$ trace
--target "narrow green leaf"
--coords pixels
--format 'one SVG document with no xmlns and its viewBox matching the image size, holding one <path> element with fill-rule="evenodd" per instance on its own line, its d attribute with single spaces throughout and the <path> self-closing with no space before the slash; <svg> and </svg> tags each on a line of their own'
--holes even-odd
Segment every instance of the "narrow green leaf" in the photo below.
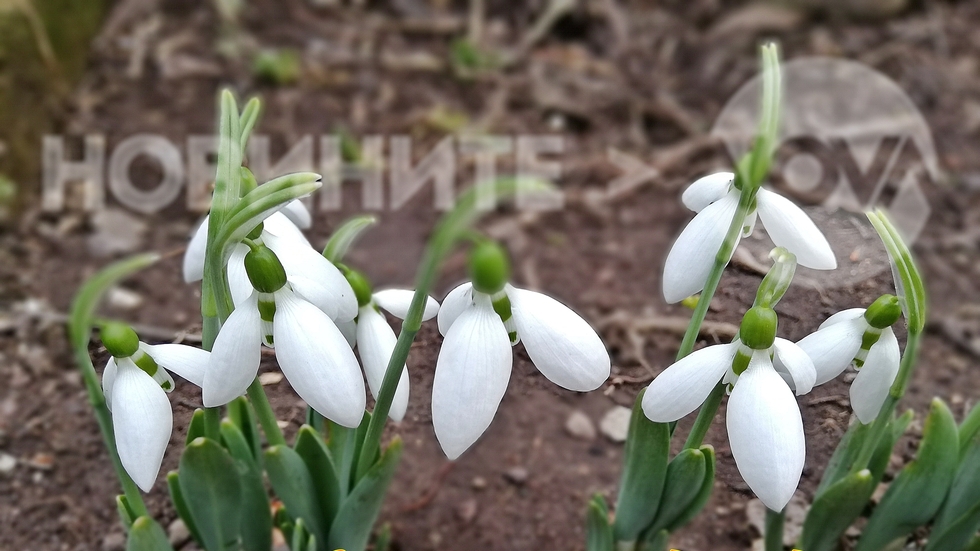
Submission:
<svg viewBox="0 0 980 551">
<path fill-rule="evenodd" d="M 659 530 L 661 531 L 651 532 L 649 536 L 641 543 L 640 551 L 666 551 L 669 540 L 669 532 L 666 530 Z"/>
<path fill-rule="evenodd" d="M 310 541 L 316 537 L 307 531 L 303 519 L 298 519 L 294 526 L 289 540 L 290 542 L 290 549 L 293 551 L 305 551 L 308 549 Z"/>
<path fill-rule="evenodd" d="M 160 525 L 153 519 L 147 516 L 142 516 L 134 521 L 128 535 L 126 547 L 127 551 L 173 551 L 166 534 Z"/>
<path fill-rule="evenodd" d="M 815 499 L 807 515 L 804 523 L 800 542 L 801 548 L 810 551 L 833 551 L 838 548 L 840 538 L 866 507 L 875 489 L 876 482 L 870 470 L 866 469 L 837 481 Z"/>
<path fill-rule="evenodd" d="M 379 513 L 390 482 L 394 475 L 402 452 L 403 445 L 399 436 L 395 438 L 376 462 L 364 475 L 341 505 L 337 515 L 331 526 L 329 538 L 321 541 L 328 541 L 328 549 L 343 549 L 347 551 L 362 551 L 366 548 L 373 527 Z"/>
<path fill-rule="evenodd" d="M 116 500 L 117 511 L 123 525 L 127 532 L 128 532 L 137 517 L 136 513 L 129 507 L 128 500 L 125 495 L 117 495 Z"/>
<path fill-rule="evenodd" d="M 980 527 L 980 435 L 976 435 L 967 445 L 949 493 L 934 522 L 927 551 L 941 551 L 964 548 Z"/>
<path fill-rule="evenodd" d="M 322 517 L 328 522 L 332 522 L 339 508 L 341 499 L 341 491 L 336 469 L 327 447 L 320 435 L 311 426 L 305 425 L 300 429 L 296 439 L 295 450 L 303 460 L 311 475 L 315 494 L 319 503 Z"/>
<path fill-rule="evenodd" d="M 608 514 L 608 509 L 603 496 L 596 494 L 590 501 L 588 505 L 586 521 L 586 530 L 587 536 L 586 551 L 615 551 L 615 542 L 613 532 L 613 528 L 609 521 Z"/>
<path fill-rule="evenodd" d="M 894 540 L 904 537 L 933 518 L 946 497 L 955 474 L 959 447 L 956 423 L 947 406 L 941 400 L 933 399 L 923 432 L 923 438 L 915 459 L 904 468 L 892 483 L 872 515 L 857 546 L 856 551 L 877 551 Z"/>
<path fill-rule="evenodd" d="M 239 510 L 242 494 L 241 474 L 238 466 L 229 453 L 217 443 L 205 438 L 197 438 L 186 447 L 181 458 L 178 478 L 180 491 L 203 540 L 204 548 L 208 551 L 222 551 L 239 545 L 241 524 Z"/>
<path fill-rule="evenodd" d="M 814 502 L 827 489 L 847 476 L 870 434 L 871 424 L 862 424 L 855 418 L 837 446 L 825 470 L 815 494 Z M 876 483 L 880 481 L 886 468 L 895 444 L 904 432 L 914 413 L 910 410 L 900 417 L 891 421 L 888 428 L 881 437 L 875 452 L 868 466 Z"/>
<path fill-rule="evenodd" d="M 922 332 L 925 323 L 926 297 L 923 281 L 919 270 L 907 245 L 899 232 L 883 209 L 877 209 L 867 215 L 882 241 L 891 260 L 897 276 L 897 294 L 903 299 L 903 304 L 910 332 L 918 334 Z"/>
<path fill-rule="evenodd" d="M 355 464 L 356 446 L 354 442 L 356 435 L 356 429 L 344 427 L 325 418 L 328 436 L 326 443 L 334 463 L 339 483 L 340 494 L 343 498 L 350 493 L 352 476 Z"/>
<path fill-rule="evenodd" d="M 692 449 L 688 448 L 681 451 L 667 466 L 665 483 L 658 512 L 649 529 L 652 533 L 666 528 L 674 522 L 694 501 L 704 484 L 707 468 L 704 452 L 700 449 Z"/>
<path fill-rule="evenodd" d="M 959 426 L 960 453 L 961 457 L 965 454 L 967 450 L 974 438 L 980 431 L 980 403 L 977 403 Z"/>
<path fill-rule="evenodd" d="M 282 501 L 288 514 L 296 521 L 302 520 L 307 529 L 318 537 L 318 541 L 326 541 L 327 530 L 317 497 L 314 492 L 315 487 L 312 476 L 299 454 L 289 447 L 280 445 L 267 449 L 264 454 L 266 470 L 275 493 Z"/>
<path fill-rule="evenodd" d="M 199 408 L 194 411 L 188 425 L 187 434 L 185 440 L 185 445 L 188 445 L 195 440 L 202 437 L 205 437 L 207 433 L 206 427 L 207 423 L 204 410 Z"/>
<path fill-rule="evenodd" d="M 255 461 L 259 462 L 261 458 L 261 437 L 259 433 L 257 419 L 250 403 L 245 397 L 240 397 L 227 404 L 228 418 L 233 422 L 245 439 Z"/>
<path fill-rule="evenodd" d="M 241 154 L 244 158 L 246 154 L 248 141 L 261 113 L 261 101 L 257 98 L 252 98 L 247 103 L 243 109 L 240 118 L 240 138 Z"/>
<path fill-rule="evenodd" d="M 620 491 L 615 511 L 615 518 L 613 527 L 616 540 L 629 542 L 637 540 L 642 531 L 650 525 L 657 513 L 664 487 L 670 448 L 670 428 L 668 424 L 652 422 L 644 415 L 640 406 L 643 394 L 642 390 L 637 397 L 632 412 L 624 454 L 624 468 L 619 487 Z"/>
<path fill-rule="evenodd" d="M 236 424 L 228 419 L 221 421 L 220 430 L 223 443 L 233 457 L 239 464 L 239 469 L 242 473 L 241 478 L 242 489 L 240 509 L 241 519 L 241 534 L 244 551 L 268 551 L 272 545 L 272 520 L 268 496 L 263 481 L 262 472 L 250 446 Z"/>
<path fill-rule="evenodd" d="M 181 490 L 179 482 L 179 473 L 176 471 L 170 471 L 167 475 L 166 479 L 171 498 L 171 501 L 179 516 L 182 519 L 195 542 L 200 546 L 203 546 L 203 540 Z"/>
<path fill-rule="evenodd" d="M 391 546 L 392 534 L 391 525 L 385 522 L 379 530 L 375 540 L 374 549 L 376 551 L 390 551 Z"/>
<path fill-rule="evenodd" d="M 666 529 L 670 531 L 674 531 L 688 523 L 702 510 L 709 500 L 714 487 L 716 468 L 716 462 L 715 453 L 713 447 L 709 445 L 703 445 L 700 449 L 704 457 L 705 471 L 703 482 L 693 499 L 683 511 L 673 520 L 667 524 Z"/>
<path fill-rule="evenodd" d="M 332 234 L 323 251 L 323 256 L 334 263 L 341 262 L 352 244 L 363 232 L 377 223 L 377 217 L 369 215 L 362 215 L 350 219 L 343 224 Z"/>
</svg>

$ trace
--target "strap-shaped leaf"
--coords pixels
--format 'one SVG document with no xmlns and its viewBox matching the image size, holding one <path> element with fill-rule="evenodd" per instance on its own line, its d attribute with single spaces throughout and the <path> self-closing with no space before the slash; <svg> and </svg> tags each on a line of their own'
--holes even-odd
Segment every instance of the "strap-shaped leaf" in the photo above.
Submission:
<svg viewBox="0 0 980 551">
<path fill-rule="evenodd" d="M 940 399 L 933 399 L 923 432 L 923 438 L 915 459 L 902 470 L 891 485 L 872 515 L 857 546 L 856 551 L 878 551 L 894 540 L 904 537 L 933 518 L 946 497 L 955 474 L 959 447 L 956 423 L 947 406 Z"/>
<path fill-rule="evenodd" d="M 849 475 L 837 481 L 817 497 L 806 516 L 800 541 L 802 549 L 809 551 L 832 551 L 837 549 L 841 536 L 860 514 L 866 506 L 874 491 L 876 482 L 870 470 L 866 469 L 859 472 Z"/>
<path fill-rule="evenodd" d="M 188 424 L 187 435 L 185 439 L 185 445 L 189 445 L 196 439 L 206 436 L 206 424 L 205 413 L 203 409 L 199 408 L 194 411 Z"/>
<path fill-rule="evenodd" d="M 337 515 L 332 524 L 327 542 L 329 549 L 343 549 L 347 551 L 362 551 L 366 548 L 373 527 L 381 508 L 389 484 L 395 473 L 403 447 L 401 439 L 396 437 L 384 451 L 379 459 L 365 474 L 342 503 Z"/>
<path fill-rule="evenodd" d="M 314 491 L 320 506 L 321 514 L 327 522 L 332 522 L 339 508 L 341 499 L 340 484 L 334 464 L 327 447 L 318 433 L 311 426 L 305 425 L 300 430 L 296 439 L 295 450 L 303 460 L 312 476 Z"/>
<path fill-rule="evenodd" d="M 241 519 L 241 536 L 244 551 L 268 551 L 272 545 L 272 520 L 270 507 L 259 463 L 253 455 L 253 450 L 236 424 L 228 419 L 221 421 L 220 430 L 223 443 L 240 466 L 242 489 L 240 509 Z"/>
<path fill-rule="evenodd" d="M 319 541 L 327 541 L 326 520 L 322 515 L 318 500 L 315 494 L 313 478 L 302 458 L 297 452 L 287 446 L 280 445 L 269 448 L 264 454 L 266 470 L 276 495 L 282 500 L 288 514 L 296 521 L 302 520 L 307 529 L 317 537 Z"/>
<path fill-rule="evenodd" d="M 123 525 L 127 531 L 131 528 L 133 523 L 138 517 L 129 505 L 127 497 L 124 495 L 117 495 L 116 500 L 117 511 Z"/>
<path fill-rule="evenodd" d="M 126 547 L 127 551 L 173 551 L 166 534 L 160 525 L 153 519 L 147 516 L 142 516 L 134 521 L 128 535 Z"/>
<path fill-rule="evenodd" d="M 862 424 L 855 418 L 836 448 L 825 470 L 815 494 L 815 500 L 832 485 L 846 477 L 850 472 L 852 466 L 870 433 L 871 425 Z M 894 445 L 904 432 L 913 417 L 914 413 L 910 410 L 890 422 L 879 443 L 868 467 L 876 482 L 881 480 L 890 457 Z"/>
<path fill-rule="evenodd" d="M 236 548 L 240 543 L 240 509 L 242 492 L 241 475 L 238 465 L 227 451 L 212 439 L 198 438 L 186 447 L 180 461 L 178 477 L 180 491 L 202 539 L 202 544 L 207 551 L 222 551 Z"/>
<path fill-rule="evenodd" d="M 659 509 L 650 529 L 653 533 L 666 528 L 692 504 L 703 486 L 707 469 L 704 454 L 701 449 L 692 449 L 688 448 L 681 451 L 668 465 L 666 471 L 666 479 Z"/>
<path fill-rule="evenodd" d="M 252 456 L 257 463 L 261 458 L 261 437 L 259 433 L 257 419 L 250 403 L 245 397 L 240 397 L 227 404 L 228 418 L 234 423 L 245 439 L 252 452 Z"/>
<path fill-rule="evenodd" d="M 334 263 L 341 262 L 352 244 L 363 232 L 377 223 L 377 217 L 369 215 L 361 215 L 353 218 L 347 221 L 334 231 L 326 245 L 322 253 L 324 257 Z"/>
<path fill-rule="evenodd" d="M 713 447 L 709 445 L 704 445 L 699 448 L 703 455 L 705 466 L 705 472 L 703 482 L 695 497 L 679 515 L 667 524 L 666 529 L 669 531 L 673 531 L 689 523 L 704 507 L 710 498 L 714 485 L 716 469 L 716 459 Z"/>
<path fill-rule="evenodd" d="M 940 551 L 964 548 L 980 528 L 980 434 L 973 437 L 966 448 L 965 454 L 961 460 L 949 493 L 934 523 L 928 546 L 926 551 Z"/>
<path fill-rule="evenodd" d="M 974 438 L 980 431 L 980 403 L 977 403 L 961 424 L 959 428 L 960 453 L 961 457 L 964 456 L 967 450 Z"/>
<path fill-rule="evenodd" d="M 624 454 L 624 468 L 620 484 L 620 491 L 615 510 L 614 534 L 617 541 L 631 542 L 636 541 L 642 531 L 650 525 L 657 513 L 663 491 L 670 449 L 670 428 L 668 424 L 652 422 L 644 415 L 640 406 L 643 394 L 643 390 L 637 397 L 632 412 Z"/>
<path fill-rule="evenodd" d="M 178 515 L 184 522 L 193 539 L 199 546 L 203 546 L 203 541 L 197 528 L 189 508 L 180 488 L 179 479 L 179 473 L 176 471 L 170 471 L 166 477 L 172 503 L 177 511 Z"/>
<path fill-rule="evenodd" d="M 604 497 L 600 494 L 595 494 L 589 502 L 587 511 L 586 524 L 586 532 L 587 536 L 586 551 L 615 551 L 615 545 L 613 528 L 609 520 L 609 513 Z"/>
</svg>

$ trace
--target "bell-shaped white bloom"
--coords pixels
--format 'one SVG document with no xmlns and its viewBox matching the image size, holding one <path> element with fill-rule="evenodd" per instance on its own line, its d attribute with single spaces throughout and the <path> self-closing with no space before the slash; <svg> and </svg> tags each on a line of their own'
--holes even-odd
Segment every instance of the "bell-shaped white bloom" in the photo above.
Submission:
<svg viewBox="0 0 980 551">
<path fill-rule="evenodd" d="M 438 441 L 449 458 L 456 459 L 478 439 L 491 423 L 508 384 L 513 360 L 510 346 L 522 340 L 533 365 L 549 380 L 569 390 L 588 391 L 598 388 L 610 375 L 610 358 L 600 338 L 588 323 L 565 305 L 543 294 L 506 285 L 502 291 L 493 296 L 474 290 L 472 283 L 465 283 L 448 293 L 438 314 L 438 327 L 445 338 L 437 361 L 432 400 L 433 424 Z M 500 311 L 511 314 L 503 320 Z"/>
<path fill-rule="evenodd" d="M 386 371 L 397 341 L 396 335 L 379 309 L 385 310 L 400 319 L 404 319 L 407 315 L 415 291 L 391 289 L 376 292 L 371 295 L 371 301 L 359 308 L 357 319 L 337 325 L 352 347 L 357 346 L 372 396 L 378 397 Z M 410 386 L 407 364 L 403 370 L 389 410 L 389 417 L 396 422 L 403 420 L 409 402 Z M 439 303 L 429 296 L 423 314 L 422 321 L 427 321 L 435 317 L 439 310 Z"/>
<path fill-rule="evenodd" d="M 262 345 L 274 346 L 280 368 L 298 395 L 320 414 L 346 427 L 355 427 L 360 424 L 366 404 L 363 380 L 355 357 L 345 338 L 332 319 L 319 308 L 295 292 L 288 283 L 273 293 L 253 292 L 238 304 L 219 332 L 214 344 L 202 387 L 204 404 L 208 407 L 220 406 L 243 394 L 256 376 L 260 362 Z"/>
<path fill-rule="evenodd" d="M 149 345 L 139 342 L 139 349 L 130 357 L 110 358 L 103 373 L 103 391 L 112 416 L 114 437 L 121 463 L 134 482 L 146 493 L 150 490 L 159 472 L 165 451 L 170 440 L 173 420 L 171 406 L 166 394 L 174 389 L 174 382 L 168 371 L 172 371 L 196 385 L 202 385 L 210 353 L 197 348 L 176 344 Z"/>
<path fill-rule="evenodd" d="M 808 356 L 790 341 L 777 338 L 768 349 L 752 350 L 739 341 L 729 344 L 709 346 L 690 354 L 668 367 L 646 389 L 641 405 L 646 417 L 655 422 L 666 423 L 676 421 L 697 409 L 722 380 L 732 385 L 727 414 L 727 421 L 730 444 L 737 466 L 745 481 L 768 508 L 781 511 L 797 488 L 805 461 L 805 445 L 801 414 L 793 393 L 801 395 L 811 391 L 815 377 L 814 367 Z M 736 375 L 733 366 L 738 355 L 749 361 L 741 374 Z"/>
<path fill-rule="evenodd" d="M 901 354 L 898 341 L 891 327 L 875 328 L 865 318 L 866 309 L 855 308 L 836 313 L 825 321 L 817 331 L 800 340 L 798 344 L 813 360 L 817 372 L 816 385 L 823 384 L 837 377 L 852 363 L 860 367 L 850 389 L 851 406 L 859 420 L 865 424 L 872 422 L 877 416 L 899 371 Z M 864 347 L 877 336 L 877 340 L 868 347 Z"/>
<path fill-rule="evenodd" d="M 706 176 L 694 182 L 682 195 L 682 202 L 697 213 L 674 243 L 668 255 L 664 269 L 663 292 L 667 303 L 675 303 L 701 291 L 705 284 L 717 254 L 722 245 L 739 203 L 739 191 L 734 186 L 734 174 L 722 172 Z M 756 217 L 760 218 L 775 245 L 783 247 L 795 255 L 799 264 L 811 268 L 825 270 L 836 268 L 836 259 L 826 239 L 805 212 L 789 200 L 769 190 L 759 189 L 756 195 L 756 208 L 748 214 L 739 239 L 751 235 Z"/>
</svg>

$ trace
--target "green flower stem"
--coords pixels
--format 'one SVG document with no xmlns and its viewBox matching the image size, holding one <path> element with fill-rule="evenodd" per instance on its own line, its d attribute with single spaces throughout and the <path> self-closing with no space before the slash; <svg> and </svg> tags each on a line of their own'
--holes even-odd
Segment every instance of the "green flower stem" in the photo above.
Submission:
<svg viewBox="0 0 980 551">
<path fill-rule="evenodd" d="M 552 189 L 549 183 L 531 179 L 506 178 L 476 186 L 460 197 L 455 208 L 444 216 L 435 230 L 426 249 L 417 275 L 415 293 L 389 361 L 375 407 L 370 419 L 357 463 L 356 478 L 360 479 L 374 463 L 379 451 L 383 431 L 402 370 L 406 363 L 412 343 L 421 326 L 422 318 L 429 293 L 434 284 L 441 264 L 458 240 L 482 213 L 477 207 L 477 199 L 488 197 L 502 198 L 520 193 L 544 192 Z"/>
<path fill-rule="evenodd" d="M 767 509 L 765 521 L 765 551 L 783 551 L 783 536 L 785 516 L 785 512 L 777 512 Z"/>
<path fill-rule="evenodd" d="M 277 419 L 262 385 L 257 378 L 248 386 L 247 393 L 250 400 L 270 446 L 281 445 L 285 445 L 286 441 L 278 423 Z"/>
<path fill-rule="evenodd" d="M 699 411 L 699 413 L 685 443 L 685 448 L 696 449 L 700 447 L 704 439 L 718 409 L 725 392 L 725 384 L 718 384 L 711 392 Z"/>
</svg>

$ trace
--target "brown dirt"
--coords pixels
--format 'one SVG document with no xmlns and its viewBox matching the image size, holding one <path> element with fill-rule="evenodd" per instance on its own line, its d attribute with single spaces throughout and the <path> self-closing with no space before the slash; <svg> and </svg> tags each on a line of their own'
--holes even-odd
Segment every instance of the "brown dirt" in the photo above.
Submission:
<svg viewBox="0 0 980 551">
<path fill-rule="evenodd" d="M 434 106 L 448 106 L 496 133 L 548 132 L 559 114 L 567 124 L 565 159 L 574 159 L 559 183 L 572 199 L 562 211 L 534 217 L 509 211 L 496 214 L 481 226 L 507 243 L 514 256 L 516 283 L 547 290 L 597 324 L 608 316 L 688 316 L 683 307 L 663 305 L 658 282 L 667 246 L 690 217 L 676 199 L 689 179 L 727 162 L 718 148 L 703 146 L 705 132 L 725 100 L 756 71 L 756 45 L 764 36 L 781 40 L 786 58 L 815 54 L 855 58 L 891 76 L 913 97 L 933 129 L 947 181 L 926 190 L 934 212 L 916 249 L 928 278 L 932 312 L 921 363 L 904 405 L 921 411 L 934 395 L 948 400 L 959 415 L 980 395 L 980 380 L 975 371 L 980 268 L 978 234 L 980 71 L 977 67 L 979 8 L 967 2 L 915 4 L 897 16 L 850 21 L 830 8 L 793 17 L 759 16 L 738 19 L 744 4 L 699 0 L 652 6 L 639 2 L 588 2 L 562 19 L 524 61 L 506 72 L 477 82 L 460 81 L 449 74 L 385 66 L 379 51 L 424 51 L 446 60 L 449 36 L 397 30 L 396 24 L 440 10 L 465 21 L 464 4 L 407 0 L 372 3 L 370 8 L 313 9 L 306 1 L 248 1 L 241 24 L 261 45 L 292 46 L 304 53 L 304 75 L 294 87 L 256 85 L 244 64 L 215 54 L 219 23 L 212 9 L 192 2 L 168 2 L 158 10 L 140 11 L 140 2 L 119 2 L 76 97 L 76 107 L 65 129 L 74 134 L 105 133 L 110 148 L 136 132 L 162 133 L 176 142 L 213 131 L 215 92 L 223 86 L 264 97 L 266 109 L 259 131 L 273 136 L 276 156 L 301 136 L 346 127 L 356 136 L 377 132 L 420 135 L 427 150 L 443 133 L 424 120 Z M 519 345 L 510 389 L 486 437 L 450 468 L 435 443 L 427 401 L 440 340 L 433 326 L 423 329 L 411 357 L 413 399 L 405 422 L 388 430 L 403 436 L 407 449 L 384 511 L 399 549 L 582 550 L 585 500 L 597 491 L 614 500 L 623 447 L 600 436 L 592 443 L 571 438 L 562 427 L 570 411 L 581 409 L 596 422 L 614 404 L 629 405 L 642 384 L 616 381 L 648 379 L 669 363 L 680 340 L 674 332 L 642 331 L 637 345 L 622 327 L 603 325 L 603 335 L 613 354 L 613 377 L 602 390 L 586 395 L 559 390 L 536 372 Z M 0 237 L 0 303 L 13 321 L 0 330 L 0 451 L 20 460 L 14 471 L 0 478 L 0 550 L 98 550 L 120 530 L 112 501 L 118 490 L 59 320 L 81 280 L 106 263 L 86 246 L 93 224 L 76 211 L 54 216 L 32 213 Z M 744 515 L 751 494 L 733 466 L 721 412 L 706 440 L 717 448 L 719 472 L 714 497 L 701 515 L 670 542 L 681 550 L 743 550 L 757 537 Z M 378 212 L 381 223 L 357 244 L 349 259 L 379 285 L 409 286 L 424 242 L 436 218 L 430 197 L 420 197 L 399 212 Z M 178 257 L 171 257 L 125 287 L 143 297 L 140 309 L 108 313 L 170 332 L 196 329 L 198 289 L 181 283 Z M 849 417 L 846 382 L 836 380 L 801 399 L 809 452 L 799 495 L 808 501 Z M 782 336 L 799 340 L 832 311 L 867 303 L 891 286 L 887 273 L 844 289 L 794 288 L 780 305 Z M 663 176 L 604 207 L 590 207 L 580 198 L 618 174 L 603 155 L 613 145 L 663 168 Z M 147 217 L 140 248 L 165 252 L 180 248 L 195 219 L 179 205 Z M 761 277 L 749 269 L 735 267 L 725 277 L 709 318 L 736 324 Z M 161 24 L 148 43 L 151 53 L 177 35 L 187 41 L 168 59 L 144 59 L 141 75 L 126 76 L 129 56 L 119 42 L 156 16 Z M 515 43 L 544 2 L 519 7 L 488 1 L 488 32 L 502 33 L 501 43 Z M 201 395 L 185 383 L 172 395 L 177 429 L 163 469 L 174 468 L 187 420 Z M 303 406 L 284 382 L 268 387 L 277 412 L 294 427 L 303 419 Z M 319 213 L 313 234 L 316 245 L 360 206 L 352 193 L 339 213 Z M 325 40 L 352 54 L 371 44 L 367 58 L 348 64 L 316 56 L 317 42 Z M 165 526 L 175 515 L 160 482 L 148 498 L 152 510 Z M 461 255 L 452 256 L 439 286 L 440 295 L 463 276 Z M 514 466 L 528 470 L 527 482 L 517 485 L 503 476 Z"/>
</svg>

